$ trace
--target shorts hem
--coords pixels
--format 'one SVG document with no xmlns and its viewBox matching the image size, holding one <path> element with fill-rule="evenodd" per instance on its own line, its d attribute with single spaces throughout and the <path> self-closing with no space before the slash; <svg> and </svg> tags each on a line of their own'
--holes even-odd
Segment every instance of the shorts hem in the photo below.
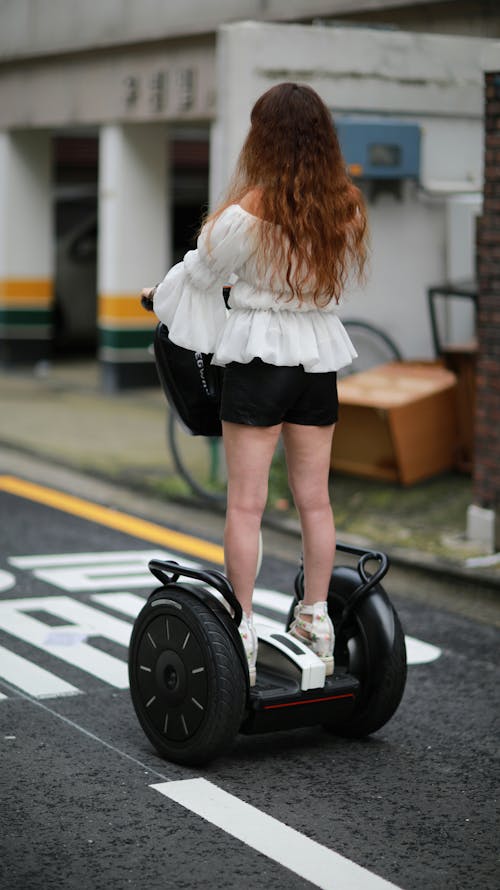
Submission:
<svg viewBox="0 0 500 890">
<path fill-rule="evenodd" d="M 330 426 L 335 424 L 338 420 L 338 416 L 331 419 L 325 420 L 323 419 L 319 420 L 309 419 L 305 420 L 286 418 L 281 422 L 285 423 L 289 423 L 298 425 L 324 427 Z"/>
<path fill-rule="evenodd" d="M 252 417 L 252 418 L 240 416 L 236 417 L 220 416 L 222 422 L 234 423 L 241 425 L 257 427 L 270 427 L 285 423 L 289 423 L 304 426 L 326 427 L 336 424 L 338 420 L 338 416 L 333 417 L 333 419 L 323 419 L 319 420 L 309 419 L 299 419 L 283 418 L 276 420 L 265 419 Z"/>
<path fill-rule="evenodd" d="M 269 418 L 259 418 L 244 416 L 234 416 L 230 417 L 221 415 L 220 420 L 223 422 L 231 423 L 248 426 L 259 427 L 269 427 L 278 425 L 284 421 L 281 420 L 269 420 Z"/>
</svg>

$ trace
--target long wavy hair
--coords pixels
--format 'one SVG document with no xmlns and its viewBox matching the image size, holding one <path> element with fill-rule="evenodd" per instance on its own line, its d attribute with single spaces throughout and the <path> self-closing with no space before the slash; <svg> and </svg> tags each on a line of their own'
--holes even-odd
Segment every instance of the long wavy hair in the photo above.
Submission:
<svg viewBox="0 0 500 890">
<path fill-rule="evenodd" d="M 285 82 L 272 87 L 257 100 L 251 112 L 251 126 L 239 156 L 235 171 L 224 200 L 206 221 L 212 224 L 229 205 L 240 202 L 249 191 L 256 189 L 261 196 L 258 215 L 271 225 L 255 225 L 259 268 L 270 270 L 272 276 L 288 286 L 288 299 L 295 297 L 302 303 L 304 291 L 318 306 L 325 306 L 333 299 L 338 303 L 350 275 L 362 279 L 367 253 L 367 221 L 363 197 L 348 175 L 331 114 L 316 92 L 308 86 Z"/>
</svg>

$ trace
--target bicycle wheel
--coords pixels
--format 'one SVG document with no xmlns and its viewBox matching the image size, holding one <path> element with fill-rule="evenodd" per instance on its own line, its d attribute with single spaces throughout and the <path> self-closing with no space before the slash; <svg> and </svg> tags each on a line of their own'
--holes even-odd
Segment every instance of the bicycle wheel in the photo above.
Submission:
<svg viewBox="0 0 500 890">
<path fill-rule="evenodd" d="M 226 499 L 226 489 L 227 477 L 224 450 L 221 437 L 191 436 L 184 428 L 174 413 L 170 411 L 167 430 L 169 448 L 177 471 L 195 495 L 214 504 L 224 506 Z"/>
<path fill-rule="evenodd" d="M 348 366 L 340 370 L 338 376 L 342 377 L 370 369 L 384 363 L 402 360 L 402 355 L 398 347 L 386 332 L 366 322 L 349 319 L 342 322 L 358 354 L 357 358 Z"/>
</svg>

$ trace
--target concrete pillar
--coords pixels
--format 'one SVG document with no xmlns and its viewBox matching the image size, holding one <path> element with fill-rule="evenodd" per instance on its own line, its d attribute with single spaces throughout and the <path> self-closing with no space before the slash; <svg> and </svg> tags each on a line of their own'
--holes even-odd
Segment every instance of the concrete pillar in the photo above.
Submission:
<svg viewBox="0 0 500 890">
<path fill-rule="evenodd" d="M 53 271 L 51 181 L 51 140 L 49 132 L 33 131 L 9 131 L 0 133 L 0 193 L 2 197 L 0 204 L 0 365 L 29 364 L 48 357 L 51 349 L 53 292 Z"/>
<path fill-rule="evenodd" d="M 167 131 L 163 124 L 110 125 L 103 127 L 100 134 L 99 169 L 98 315 L 99 341 L 99 359 L 101 363 L 103 388 L 108 391 L 146 385 L 157 381 L 151 347 L 156 317 L 141 308 L 139 297 L 142 286 L 153 285 L 163 278 L 170 262 L 170 211 L 167 184 Z"/>
</svg>

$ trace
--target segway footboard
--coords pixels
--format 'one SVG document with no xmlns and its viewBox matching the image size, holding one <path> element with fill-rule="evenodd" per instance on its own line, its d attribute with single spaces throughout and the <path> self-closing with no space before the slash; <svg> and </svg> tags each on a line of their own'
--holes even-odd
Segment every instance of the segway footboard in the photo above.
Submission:
<svg viewBox="0 0 500 890">
<path fill-rule="evenodd" d="M 328 677 L 322 687 L 302 692 L 297 682 L 280 674 L 274 674 L 258 668 L 258 685 L 250 690 L 249 704 L 246 716 L 239 731 L 246 734 L 270 732 L 324 724 L 332 719 L 332 714 L 341 723 L 349 720 L 354 711 L 360 688 L 359 681 L 353 676 Z"/>
</svg>

